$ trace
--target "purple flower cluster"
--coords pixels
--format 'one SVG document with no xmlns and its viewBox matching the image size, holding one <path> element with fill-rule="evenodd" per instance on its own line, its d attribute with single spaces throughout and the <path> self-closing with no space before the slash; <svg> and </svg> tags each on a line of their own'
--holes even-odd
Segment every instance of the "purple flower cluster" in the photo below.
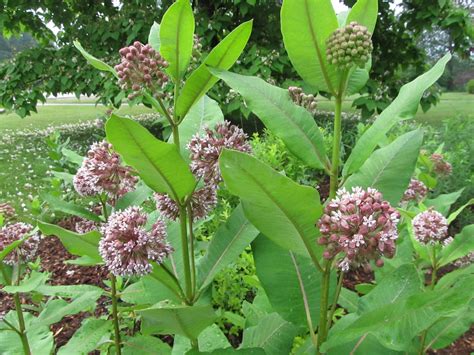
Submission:
<svg viewBox="0 0 474 355">
<path fill-rule="evenodd" d="M 403 196 L 402 201 L 406 202 L 413 201 L 418 202 L 424 199 L 428 193 L 428 189 L 424 183 L 416 179 L 412 178 L 406 191 L 405 191 Z"/>
<path fill-rule="evenodd" d="M 80 168 L 74 177 L 73 183 L 76 190 L 81 196 L 95 196 L 103 193 L 107 194 L 110 204 L 114 205 L 117 199 L 135 188 L 138 178 L 132 174 L 132 168 L 121 165 L 121 160 L 119 155 L 112 151 L 112 145 L 104 141 L 98 143 L 94 143 L 89 151 Z"/>
<path fill-rule="evenodd" d="M 115 66 L 119 79 L 120 86 L 124 89 L 134 90 L 134 93 L 128 98 L 132 99 L 141 89 L 146 88 L 156 91 L 157 88 L 161 88 L 168 80 L 167 75 L 163 71 L 168 65 L 161 55 L 152 48 L 149 44 L 144 45 L 136 40 L 133 45 L 120 49 L 121 63 Z"/>
<path fill-rule="evenodd" d="M 434 167 L 433 169 L 435 173 L 446 176 L 450 175 L 452 172 L 452 165 L 444 159 L 444 157 L 442 154 L 434 153 L 430 156 L 430 160 L 434 163 Z"/>
<path fill-rule="evenodd" d="M 444 245 L 446 244 L 445 240 L 451 241 L 448 236 L 448 223 L 446 219 L 443 215 L 436 211 L 431 208 L 428 210 L 423 212 L 416 215 L 412 222 L 415 237 L 420 243 L 425 244 L 436 244 L 438 241 Z"/>
<path fill-rule="evenodd" d="M 13 207 L 8 203 L 0 203 L 0 215 L 3 217 L 4 221 L 8 221 L 14 218 L 16 214 L 14 207 Z"/>
<path fill-rule="evenodd" d="M 332 259 L 341 253 L 345 256 L 337 263 L 343 272 L 348 271 L 350 267 L 357 267 L 371 260 L 375 260 L 377 266 L 383 266 L 382 256 L 392 258 L 395 252 L 395 242 L 398 237 L 397 226 L 400 216 L 398 212 L 388 202 L 383 200 L 382 194 L 372 187 L 365 190 L 359 187 L 354 187 L 350 193 L 344 187 L 338 191 L 336 197 L 328 203 L 318 224 L 322 236 L 318 239 L 318 244 L 327 246 L 323 256 L 327 259 Z"/>
<path fill-rule="evenodd" d="M 217 185 L 222 179 L 219 167 L 218 161 L 220 154 L 224 148 L 246 152 L 251 152 L 251 147 L 247 140 L 248 137 L 243 130 L 227 121 L 216 125 L 214 130 L 206 129 L 204 136 L 201 137 L 198 135 L 193 136 L 186 148 L 190 151 L 191 165 L 191 170 L 195 176 L 202 179 L 206 185 Z"/>
<path fill-rule="evenodd" d="M 18 262 L 18 259 L 23 262 L 31 261 L 36 257 L 40 239 L 40 235 L 36 233 L 23 242 L 20 246 L 10 253 L 4 260 L 5 264 L 13 265 Z M 0 251 L 4 250 L 9 245 L 17 240 L 21 239 L 33 230 L 33 226 L 22 222 L 6 225 L 0 229 Z"/>
<path fill-rule="evenodd" d="M 119 276 L 144 275 L 152 271 L 151 260 L 161 264 L 167 256 L 173 251 L 172 247 L 166 242 L 166 228 L 163 220 L 157 220 L 149 232 L 146 230 L 147 216 L 139 207 L 133 206 L 121 211 L 114 212 L 110 217 L 108 221 L 102 228 L 103 237 L 99 244 L 99 251 L 107 267 L 114 275 Z"/>
<path fill-rule="evenodd" d="M 211 210 L 217 205 L 217 197 L 216 188 L 212 186 L 205 186 L 193 192 L 190 203 L 193 215 L 193 221 L 206 217 Z M 171 220 L 176 220 L 179 216 L 179 206 L 168 194 L 155 193 L 154 195 L 157 205 L 157 207 L 162 216 Z"/>
</svg>

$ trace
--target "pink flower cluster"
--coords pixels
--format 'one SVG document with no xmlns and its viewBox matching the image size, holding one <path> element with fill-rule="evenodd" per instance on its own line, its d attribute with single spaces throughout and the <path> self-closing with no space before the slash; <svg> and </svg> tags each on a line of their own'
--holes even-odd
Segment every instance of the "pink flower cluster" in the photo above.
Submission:
<svg viewBox="0 0 474 355">
<path fill-rule="evenodd" d="M 434 153 L 430 156 L 430 160 L 433 162 L 434 166 L 434 172 L 441 175 L 447 176 L 451 174 L 452 172 L 452 167 L 450 163 L 446 161 L 445 160 L 443 154 Z"/>
<path fill-rule="evenodd" d="M 135 188 L 138 178 L 132 174 L 132 168 L 121 165 L 121 160 L 119 155 L 112 151 L 112 145 L 104 141 L 98 143 L 94 143 L 89 151 L 80 168 L 74 177 L 73 183 L 76 190 L 81 196 L 95 196 L 103 193 L 107 194 L 110 204 L 114 205 L 117 199 Z"/>
<path fill-rule="evenodd" d="M 40 240 L 40 235 L 37 233 L 27 239 L 17 248 L 13 251 L 3 260 L 6 264 L 13 265 L 18 262 L 19 258 L 23 262 L 32 261 L 36 256 Z M 0 251 L 4 250 L 9 245 L 17 240 L 24 238 L 29 233 L 33 230 L 33 226 L 22 222 L 18 223 L 15 223 L 4 226 L 0 229 Z"/>
<path fill-rule="evenodd" d="M 204 136 L 194 135 L 186 147 L 190 151 L 191 165 L 191 170 L 198 178 L 202 178 L 206 184 L 216 185 L 222 181 L 218 161 L 220 154 L 224 148 L 236 150 L 250 153 L 251 147 L 247 140 L 248 137 L 243 130 L 227 121 L 216 125 L 214 130 L 206 129 Z"/>
<path fill-rule="evenodd" d="M 436 244 L 438 241 L 444 245 L 449 244 L 450 239 L 448 239 L 448 223 L 445 217 L 440 213 L 432 209 L 423 212 L 416 215 L 412 222 L 415 237 L 420 243 L 425 244 Z"/>
<path fill-rule="evenodd" d="M 338 191 L 336 197 L 328 203 L 318 225 L 322 235 L 317 242 L 327 247 L 322 256 L 327 259 L 332 259 L 341 253 L 345 256 L 337 263 L 343 272 L 347 271 L 352 267 L 357 267 L 371 260 L 375 260 L 377 266 L 383 266 L 382 256 L 392 258 L 395 252 L 395 242 L 398 237 L 397 226 L 400 216 L 398 212 L 388 202 L 383 200 L 382 194 L 372 187 L 365 190 L 359 187 L 354 187 L 350 193 L 344 187 Z"/>
<path fill-rule="evenodd" d="M 406 191 L 405 191 L 403 196 L 402 201 L 406 202 L 413 201 L 418 202 L 424 199 L 428 193 L 428 189 L 424 183 L 416 179 L 412 178 Z"/>
<path fill-rule="evenodd" d="M 119 83 L 123 89 L 133 90 L 136 93 L 131 95 L 130 99 L 134 97 L 143 88 L 148 88 L 155 92 L 157 88 L 161 88 L 168 80 L 168 78 L 164 71 L 168 64 L 159 53 L 154 50 L 149 44 L 144 45 L 136 40 L 133 45 L 120 49 L 121 63 L 115 66 L 119 79 Z"/>
<path fill-rule="evenodd" d="M 163 220 L 157 220 L 149 232 L 146 230 L 147 216 L 139 207 L 133 206 L 121 211 L 114 212 L 110 217 L 108 221 L 102 228 L 103 237 L 99 244 L 99 251 L 107 267 L 114 275 L 119 276 L 144 275 L 152 271 L 151 260 L 161 264 L 167 256 L 173 251 L 172 247 L 166 242 L 166 228 Z"/>
<path fill-rule="evenodd" d="M 3 217 L 4 221 L 8 221 L 14 218 L 14 217 L 16 213 L 15 209 L 8 203 L 0 203 L 0 215 Z"/>
<path fill-rule="evenodd" d="M 215 125 L 214 130 L 206 129 L 204 136 L 194 135 L 186 147 L 190 152 L 191 163 L 190 168 L 195 177 L 204 181 L 204 186 L 196 190 L 191 197 L 191 204 L 194 220 L 203 219 L 214 208 L 217 203 L 217 189 L 218 185 L 222 180 L 218 162 L 219 156 L 224 148 L 232 149 L 247 152 L 251 151 L 250 144 L 246 141 L 247 137 L 243 130 L 233 125 L 229 121 Z M 165 218 L 176 220 L 179 214 L 179 206 L 171 197 L 166 194 L 157 194 L 154 195 L 157 203 L 157 208 Z"/>
</svg>

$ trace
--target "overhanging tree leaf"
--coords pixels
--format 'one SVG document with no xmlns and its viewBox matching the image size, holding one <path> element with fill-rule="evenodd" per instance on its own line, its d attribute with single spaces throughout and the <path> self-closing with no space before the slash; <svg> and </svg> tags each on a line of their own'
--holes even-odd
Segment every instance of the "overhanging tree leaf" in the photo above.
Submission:
<svg viewBox="0 0 474 355">
<path fill-rule="evenodd" d="M 145 183 L 156 192 L 167 193 L 175 200 L 181 201 L 194 190 L 195 180 L 188 166 L 179 153 L 175 145 L 163 142 L 154 137 L 149 131 L 137 122 L 130 119 L 112 115 L 106 125 L 107 138 L 117 152 L 120 153 L 126 163 L 136 169 Z"/>
<path fill-rule="evenodd" d="M 311 167 L 328 169 L 328 159 L 326 154 L 322 135 L 311 114 L 305 109 L 293 103 L 287 91 L 267 83 L 261 79 L 256 77 L 246 76 L 220 70 L 210 69 L 212 73 L 222 79 L 233 89 L 243 96 L 249 108 L 262 120 L 266 127 L 282 139 L 289 150 L 296 156 Z"/>
<path fill-rule="evenodd" d="M 102 61 L 96 58 L 87 52 L 78 41 L 74 41 L 73 43 L 74 45 L 80 52 L 87 61 L 90 64 L 97 69 L 103 71 L 107 71 L 111 73 L 117 78 L 118 78 L 117 72 L 116 72 L 114 68 Z"/>
<path fill-rule="evenodd" d="M 207 66 L 227 70 L 233 65 L 240 55 L 245 47 L 252 31 L 252 21 L 247 21 L 236 28 L 230 33 L 215 47 L 211 51 L 200 66 L 194 71 L 186 81 L 181 93 L 178 99 L 176 111 L 177 115 L 181 118 L 185 117 L 188 112 L 191 108 L 219 79 L 215 77 L 209 72 Z"/>
<path fill-rule="evenodd" d="M 326 59 L 326 41 L 331 34 L 338 28 L 338 21 L 330 0 L 284 0 L 281 11 L 281 30 L 285 47 L 292 63 L 298 73 L 305 81 L 319 90 L 334 93 L 339 81 L 339 76 L 334 66 L 328 63 Z"/>
<path fill-rule="evenodd" d="M 428 71 L 414 80 L 402 87 L 397 97 L 381 114 L 375 121 L 373 125 L 360 137 L 345 164 L 342 172 L 343 176 L 347 176 L 359 169 L 377 146 L 384 138 L 386 134 L 397 122 L 413 118 L 417 111 L 420 100 L 425 90 L 435 83 L 443 73 L 446 65 L 452 56 L 448 53 L 442 58 Z"/>
<path fill-rule="evenodd" d="M 224 180 L 230 192 L 240 197 L 246 217 L 267 237 L 284 248 L 305 255 L 312 255 L 312 259 L 317 259 L 316 252 L 316 244 L 315 240 L 318 234 L 315 224 L 322 213 L 322 208 L 317 190 L 311 187 L 299 185 L 290 179 L 280 174 L 251 156 L 237 151 L 224 150 L 220 157 L 220 166 Z"/>
<path fill-rule="evenodd" d="M 85 234 L 80 234 L 69 231 L 58 226 L 42 222 L 38 222 L 38 226 L 42 233 L 47 236 L 57 236 L 61 241 L 61 242 L 68 252 L 74 255 L 81 256 L 87 256 L 93 259 L 97 264 L 103 262 L 98 250 L 98 246 L 101 235 L 98 231 L 92 231 Z"/>
<path fill-rule="evenodd" d="M 365 188 L 372 187 L 378 189 L 383 195 L 384 199 L 388 201 L 393 205 L 397 205 L 401 198 L 409 182 L 414 170 L 421 145 L 423 137 L 421 129 L 404 134 L 388 145 L 375 151 L 365 162 L 358 172 L 349 177 L 344 186 L 347 188 L 358 186 Z"/>
<path fill-rule="evenodd" d="M 214 235 L 207 249 L 206 254 L 197 262 L 198 280 L 198 285 L 200 292 L 211 283 L 217 273 L 238 257 L 249 244 L 256 238 L 259 232 L 247 219 L 240 204 L 233 212 L 225 224 L 221 224 Z"/>
<path fill-rule="evenodd" d="M 187 0 L 178 0 L 171 5 L 163 16 L 161 24 L 159 28 L 160 44 L 160 52 L 163 57 L 168 63 L 167 71 L 177 85 L 187 68 L 191 57 L 193 44 L 193 39 L 195 24 L 194 17 L 190 2 Z"/>
</svg>

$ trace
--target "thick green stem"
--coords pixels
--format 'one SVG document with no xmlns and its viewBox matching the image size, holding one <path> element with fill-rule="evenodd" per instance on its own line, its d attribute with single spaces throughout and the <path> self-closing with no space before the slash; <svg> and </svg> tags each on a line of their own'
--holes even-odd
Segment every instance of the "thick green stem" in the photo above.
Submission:
<svg viewBox="0 0 474 355">
<path fill-rule="evenodd" d="M 190 250 L 190 254 L 192 279 L 192 283 L 193 295 L 195 294 L 196 290 L 196 279 L 195 258 L 194 242 L 193 223 L 193 216 L 192 209 L 190 204 L 189 203 L 187 208 L 188 216 L 189 232 Z"/>
<path fill-rule="evenodd" d="M 186 289 L 185 289 L 187 300 L 192 303 L 193 297 L 193 291 L 191 277 L 190 256 L 188 244 L 187 231 L 187 215 L 185 206 L 179 206 L 180 214 L 181 238 L 182 249 L 182 253 L 184 268 Z"/>
<path fill-rule="evenodd" d="M 174 143 L 178 149 L 179 151 L 180 147 L 180 143 L 179 130 L 177 125 L 175 124 L 172 125 L 173 141 Z"/>
<path fill-rule="evenodd" d="M 112 274 L 110 275 L 111 287 L 112 310 L 113 321 L 114 327 L 114 341 L 117 355 L 121 355 L 121 343 L 119 323 L 118 314 L 118 303 L 116 287 L 116 280 L 115 276 Z"/>
<path fill-rule="evenodd" d="M 332 324 L 333 317 L 336 309 L 338 300 L 340 295 L 344 274 L 343 272 L 340 272 L 337 286 L 336 291 L 331 307 L 329 314 L 328 320 L 328 324 L 327 329 L 329 330 Z"/>
<path fill-rule="evenodd" d="M 434 246 L 432 249 L 432 256 L 431 254 L 432 260 L 432 270 L 431 279 L 430 290 L 434 290 L 437 280 L 437 269 L 436 250 Z M 427 332 L 428 334 L 428 329 L 426 329 L 422 334 L 420 342 L 420 346 L 419 353 L 420 355 L 424 354 L 426 349 L 424 349 L 426 340 Z"/>
<path fill-rule="evenodd" d="M 341 136 L 341 122 L 342 100 L 342 95 L 340 94 L 336 96 L 335 108 L 334 125 L 333 141 L 332 158 L 332 162 L 330 180 L 330 189 L 329 198 L 331 199 L 335 197 L 338 185 L 339 169 L 340 156 Z"/>
<path fill-rule="evenodd" d="M 26 328 L 19 293 L 15 293 L 13 297 L 14 298 L 15 308 L 17 314 L 19 326 L 19 334 L 22 344 L 25 355 L 30 355 L 31 351 L 26 333 Z M 21 276 L 21 267 L 20 258 L 16 266 L 16 273 L 17 277 L 15 283 L 17 286 L 20 284 Z"/>
<path fill-rule="evenodd" d="M 320 348 L 322 344 L 326 339 L 327 335 L 327 328 L 328 320 L 327 322 L 328 312 L 329 297 L 330 275 L 330 269 L 331 261 L 327 261 L 325 264 L 321 282 L 322 286 L 322 290 L 320 306 L 320 320 L 318 329 L 317 348 L 318 354 Z"/>
</svg>

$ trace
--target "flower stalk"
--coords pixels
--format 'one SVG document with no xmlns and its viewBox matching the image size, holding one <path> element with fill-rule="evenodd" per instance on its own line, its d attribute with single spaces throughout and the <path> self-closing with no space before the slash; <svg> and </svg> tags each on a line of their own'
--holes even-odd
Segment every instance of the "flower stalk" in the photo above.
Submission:
<svg viewBox="0 0 474 355">
<path fill-rule="evenodd" d="M 121 355 L 121 341 L 119 324 L 118 311 L 118 302 L 116 286 L 116 278 L 111 272 L 110 276 L 111 286 L 112 311 L 113 320 L 114 328 L 114 341 L 116 352 L 117 355 Z"/>
<path fill-rule="evenodd" d="M 14 293 L 13 297 L 18 320 L 19 329 L 16 330 L 21 340 L 24 352 L 27 355 L 31 354 L 29 343 L 26 333 L 26 329 L 24 317 L 19 293 Z M 14 274 L 16 274 L 16 279 L 14 285 L 18 286 L 20 284 L 21 276 L 21 262 L 19 257 L 17 262 L 14 267 Z"/>
</svg>

